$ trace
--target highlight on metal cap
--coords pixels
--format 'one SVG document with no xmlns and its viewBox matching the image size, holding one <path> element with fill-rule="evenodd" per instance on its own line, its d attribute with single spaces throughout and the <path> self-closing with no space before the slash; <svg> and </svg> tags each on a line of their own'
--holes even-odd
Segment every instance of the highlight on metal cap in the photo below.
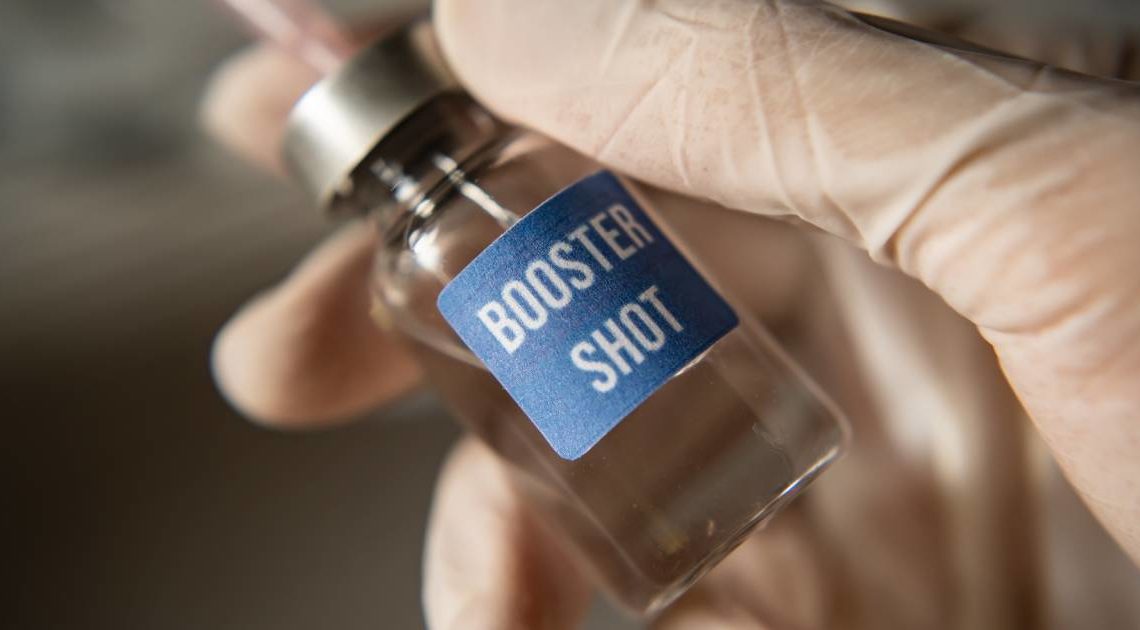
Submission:
<svg viewBox="0 0 1140 630">
<path fill-rule="evenodd" d="M 435 96 L 459 87 L 446 67 L 427 19 L 416 19 L 364 49 L 340 68 L 314 85 L 295 104 L 287 122 L 283 145 L 284 163 L 295 181 L 325 210 L 334 210 L 337 193 L 346 191 L 350 176 L 378 143 L 405 118 Z"/>
</svg>

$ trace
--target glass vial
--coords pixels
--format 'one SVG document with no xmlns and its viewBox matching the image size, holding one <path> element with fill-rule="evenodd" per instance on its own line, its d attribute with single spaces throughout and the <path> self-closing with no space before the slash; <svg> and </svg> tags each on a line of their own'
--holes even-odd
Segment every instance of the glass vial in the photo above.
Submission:
<svg viewBox="0 0 1140 630">
<path fill-rule="evenodd" d="M 458 419 L 509 464 L 518 487 L 605 593 L 635 613 L 651 614 L 672 601 L 839 455 L 847 435 L 843 420 L 758 323 L 734 306 L 738 323 L 676 370 L 581 455 L 564 458 L 445 319 L 437 303 L 442 291 L 489 246 L 552 197 L 603 169 L 600 165 L 540 135 L 504 124 L 455 86 L 436 56 L 427 28 L 422 25 L 406 29 L 370 48 L 304 96 L 293 113 L 285 144 L 286 160 L 297 179 L 329 210 L 372 215 L 382 235 L 373 284 L 381 325 L 395 329 L 409 341 L 433 383 Z M 658 227 L 651 207 L 629 182 L 621 181 L 636 206 Z M 683 243 L 663 229 L 661 234 L 685 254 Z M 566 409 L 567 422 L 578 421 L 573 406 Z"/>
</svg>

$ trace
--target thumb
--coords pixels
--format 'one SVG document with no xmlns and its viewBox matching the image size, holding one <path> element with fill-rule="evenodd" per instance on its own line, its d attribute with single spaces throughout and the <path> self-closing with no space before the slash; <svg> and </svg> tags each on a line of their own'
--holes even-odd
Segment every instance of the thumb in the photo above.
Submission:
<svg viewBox="0 0 1140 630">
<path fill-rule="evenodd" d="M 533 0 L 482 2 L 443 0 L 436 5 L 436 26 L 449 61 L 476 96 L 509 119 L 531 126 L 646 182 L 763 215 L 795 215 L 868 251 L 873 258 L 917 277 L 973 322 L 996 349 L 1007 375 L 1078 489 L 1134 556 L 1140 555 L 1140 361 L 1140 98 L 1134 85 L 1095 79 L 983 52 L 958 50 L 897 35 L 827 4 L 805 1 L 638 2 Z"/>
</svg>

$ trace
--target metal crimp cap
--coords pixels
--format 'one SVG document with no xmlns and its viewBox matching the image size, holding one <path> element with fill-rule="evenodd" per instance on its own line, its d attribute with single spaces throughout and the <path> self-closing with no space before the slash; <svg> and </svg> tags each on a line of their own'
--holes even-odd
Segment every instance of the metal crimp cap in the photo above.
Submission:
<svg viewBox="0 0 1140 630">
<path fill-rule="evenodd" d="M 410 114 L 436 95 L 459 88 L 457 82 L 447 69 L 436 43 L 428 20 L 422 19 L 408 24 L 359 53 L 337 71 L 318 82 L 303 95 L 294 106 L 287 121 L 283 144 L 284 163 L 291 176 L 325 211 L 334 210 L 338 193 L 347 191 L 351 174 L 385 136 Z"/>
</svg>

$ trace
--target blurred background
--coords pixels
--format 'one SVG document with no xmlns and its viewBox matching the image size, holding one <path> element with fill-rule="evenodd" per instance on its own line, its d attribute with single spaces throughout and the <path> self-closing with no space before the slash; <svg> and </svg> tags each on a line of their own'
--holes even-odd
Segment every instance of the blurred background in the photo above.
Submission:
<svg viewBox="0 0 1140 630">
<path fill-rule="evenodd" d="M 211 69 L 246 40 L 210 2 L 7 0 L 0 6 L 0 375 L 3 385 L 3 478 L 8 546 L 5 626 L 15 628 L 421 628 L 419 558 L 435 470 L 459 432 L 426 391 L 349 427 L 304 435 L 275 433 L 248 425 L 225 405 L 211 384 L 208 361 L 212 335 L 243 300 L 276 281 L 328 228 L 294 191 L 224 152 L 198 131 L 195 110 Z M 1069 6 L 1092 20 L 1140 20 L 1140 12 L 1129 2 L 1074 3 Z M 591 629 L 636 627 L 599 603 L 591 617 Z M 359 12 L 385 2 L 332 2 L 341 13 Z M 1105 571 L 1134 572 L 1129 565 L 1106 560 Z"/>
</svg>

